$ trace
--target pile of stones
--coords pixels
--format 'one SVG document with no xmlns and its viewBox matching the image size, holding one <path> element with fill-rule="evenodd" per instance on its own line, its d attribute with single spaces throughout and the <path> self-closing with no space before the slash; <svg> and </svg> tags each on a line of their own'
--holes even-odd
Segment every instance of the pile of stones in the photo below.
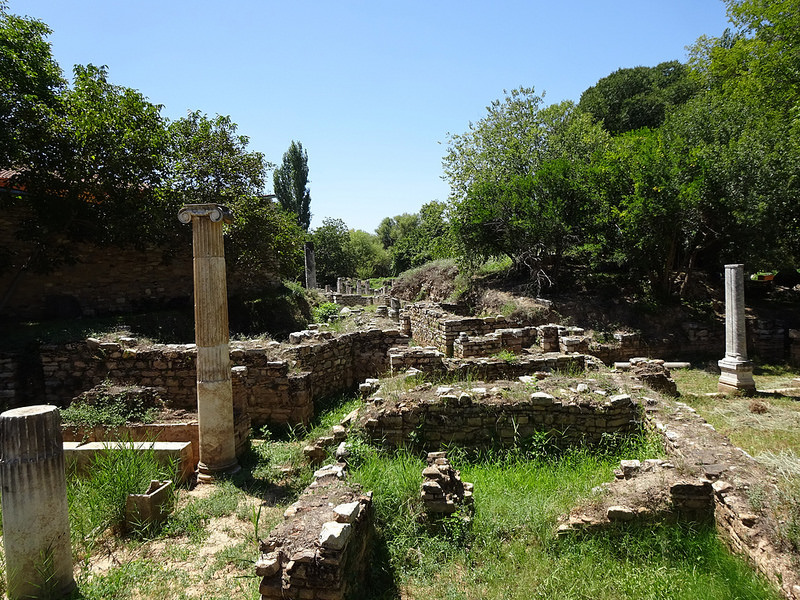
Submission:
<svg viewBox="0 0 800 600">
<path fill-rule="evenodd" d="M 460 473 L 451 466 L 445 452 L 430 452 L 427 456 L 427 466 L 423 471 L 423 482 L 421 488 L 421 496 L 426 513 L 432 516 L 439 515 L 450 515 L 456 512 L 461 508 L 471 508 L 473 504 L 473 483 L 461 482 Z"/>
</svg>

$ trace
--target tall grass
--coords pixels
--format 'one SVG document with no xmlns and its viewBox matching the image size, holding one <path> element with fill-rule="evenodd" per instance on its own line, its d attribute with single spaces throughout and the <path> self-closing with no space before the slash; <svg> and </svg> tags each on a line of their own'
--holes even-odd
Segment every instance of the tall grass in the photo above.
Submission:
<svg viewBox="0 0 800 600">
<path fill-rule="evenodd" d="M 779 597 L 741 561 L 727 553 L 712 530 L 667 525 L 638 529 L 620 529 L 588 537 L 556 538 L 557 517 L 591 496 L 593 487 L 613 477 L 612 470 L 621 458 L 644 458 L 653 455 L 654 447 L 647 437 L 635 444 L 609 445 L 607 453 L 580 449 L 549 456 L 511 450 L 469 455 L 451 451 L 451 463 L 461 471 L 462 479 L 475 484 L 475 513 L 469 526 L 459 519 L 446 520 L 434 527 L 425 524 L 419 497 L 423 459 L 403 449 L 392 455 L 357 441 L 353 447 L 353 477 L 374 495 L 379 543 L 374 557 L 370 598 L 393 598 L 400 592 L 404 598 L 447 599 L 575 599 L 770 598 Z"/>
<path fill-rule="evenodd" d="M 78 477 L 73 472 L 67 487 L 72 545 L 79 553 L 89 551 L 106 530 L 110 528 L 120 532 L 123 528 L 127 495 L 144 493 L 153 479 L 176 479 L 176 463 L 160 464 L 152 450 L 133 449 L 120 442 L 119 447 L 98 453 L 90 466 L 88 477 Z"/>
</svg>

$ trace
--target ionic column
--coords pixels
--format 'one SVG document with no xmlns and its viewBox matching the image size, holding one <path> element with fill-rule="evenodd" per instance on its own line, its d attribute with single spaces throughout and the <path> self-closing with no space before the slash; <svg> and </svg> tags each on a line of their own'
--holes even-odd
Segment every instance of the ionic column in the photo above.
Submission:
<svg viewBox="0 0 800 600">
<path fill-rule="evenodd" d="M 7 590 L 9 599 L 65 597 L 74 587 L 60 413 L 55 406 L 39 405 L 13 409 L 0 414 L 0 480 L 2 488 L 3 543 L 5 552 Z"/>
<path fill-rule="evenodd" d="M 723 393 L 741 392 L 750 393 L 755 391 L 755 383 L 752 376 L 753 366 L 747 357 L 745 309 L 744 296 L 744 264 L 729 264 L 725 265 L 726 345 L 725 357 L 718 362 L 721 373 L 718 385 L 718 390 Z"/>
<path fill-rule="evenodd" d="M 197 384 L 199 447 L 198 482 L 210 482 L 218 475 L 236 472 L 240 468 L 236 460 L 231 373 L 226 278 L 222 222 L 230 223 L 233 217 L 226 207 L 216 204 L 185 205 L 177 216 L 182 223 L 193 223 L 193 239 L 194 305 L 197 354 Z"/>
</svg>

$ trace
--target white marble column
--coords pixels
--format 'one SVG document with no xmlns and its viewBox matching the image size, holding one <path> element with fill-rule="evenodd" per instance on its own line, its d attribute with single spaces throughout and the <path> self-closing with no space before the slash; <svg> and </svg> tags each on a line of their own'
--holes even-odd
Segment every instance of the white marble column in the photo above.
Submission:
<svg viewBox="0 0 800 600">
<path fill-rule="evenodd" d="M 731 393 L 736 392 L 751 393 L 755 391 L 755 383 L 753 379 L 753 365 L 747 358 L 744 292 L 744 264 L 727 264 L 725 268 L 726 344 L 725 357 L 718 362 L 721 373 L 718 385 L 718 391 L 725 393 Z"/>
<path fill-rule="evenodd" d="M 74 587 L 62 435 L 60 413 L 55 406 L 40 405 L 13 409 L 0 414 L 0 482 L 2 486 L 2 511 L 7 591 L 9 600 L 27 598 L 58 598 L 67 596 Z"/>
<path fill-rule="evenodd" d="M 222 222 L 231 222 L 232 216 L 226 207 L 216 204 L 185 205 L 179 212 L 179 221 L 193 224 L 193 239 L 194 303 L 197 356 L 197 382 L 199 449 L 198 482 L 212 482 L 217 475 L 234 473 L 240 469 L 236 458 L 230 356 L 226 277 Z"/>
</svg>

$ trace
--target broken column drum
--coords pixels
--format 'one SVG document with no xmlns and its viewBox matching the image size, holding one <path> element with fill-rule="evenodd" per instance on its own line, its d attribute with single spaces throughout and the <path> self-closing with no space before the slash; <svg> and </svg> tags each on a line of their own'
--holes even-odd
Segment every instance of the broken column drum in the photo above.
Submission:
<svg viewBox="0 0 800 600">
<path fill-rule="evenodd" d="M 65 597 L 74 587 L 63 448 L 60 413 L 55 406 L 39 405 L 13 409 L 0 414 L 0 479 L 2 486 L 3 539 L 8 597 L 12 600 L 26 598 Z"/>
<path fill-rule="evenodd" d="M 217 475 L 239 471 L 235 450 L 235 443 L 230 354 L 226 278 L 222 222 L 231 223 L 232 215 L 226 207 L 216 204 L 185 205 L 179 212 L 179 221 L 193 224 L 193 239 L 194 305 L 197 354 L 197 389 L 199 446 L 198 482 L 210 482 Z"/>
<path fill-rule="evenodd" d="M 756 389 L 752 374 L 753 370 L 752 362 L 748 361 L 746 342 L 746 330 L 744 292 L 744 264 L 729 264 L 725 266 L 726 346 L 726 353 L 724 358 L 718 362 L 721 372 L 718 385 L 718 391 L 725 393 L 739 391 L 751 394 Z"/>
</svg>

